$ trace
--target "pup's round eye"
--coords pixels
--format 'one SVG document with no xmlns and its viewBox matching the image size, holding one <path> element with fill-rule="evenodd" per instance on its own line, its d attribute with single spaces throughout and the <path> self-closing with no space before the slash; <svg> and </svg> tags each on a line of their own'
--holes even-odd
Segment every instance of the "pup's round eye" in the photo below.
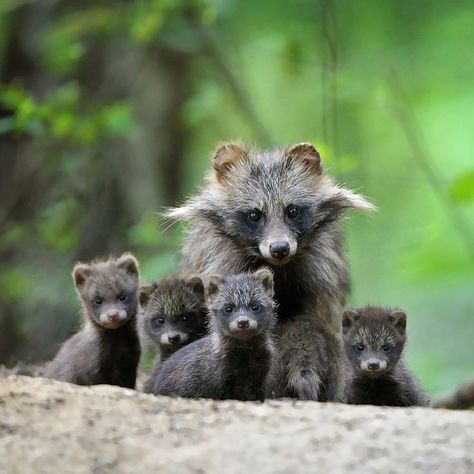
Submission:
<svg viewBox="0 0 474 474">
<path fill-rule="evenodd" d="M 288 218 L 293 219 L 297 217 L 299 213 L 299 209 L 298 208 L 294 206 L 290 206 L 287 210 L 286 213 Z"/>
<path fill-rule="evenodd" d="M 225 310 L 226 313 L 232 313 L 233 309 L 233 306 L 231 305 L 227 305 L 224 310 Z"/>
<path fill-rule="evenodd" d="M 260 211 L 255 209 L 255 210 L 250 211 L 248 214 L 248 219 L 253 222 L 257 222 L 261 220 L 262 214 Z"/>
<path fill-rule="evenodd" d="M 189 316 L 185 314 L 186 315 L 183 315 L 181 319 L 185 322 L 188 321 L 189 317 Z"/>
<path fill-rule="evenodd" d="M 94 302 L 95 305 L 101 305 L 103 301 L 102 298 L 98 297 L 95 297 Z"/>
<path fill-rule="evenodd" d="M 122 295 L 119 297 L 119 301 L 123 302 L 127 301 L 128 298 L 127 295 Z"/>
<path fill-rule="evenodd" d="M 251 308 L 253 312 L 258 312 L 260 310 L 260 306 L 256 304 L 253 304 Z"/>
<path fill-rule="evenodd" d="M 360 352 L 364 351 L 365 348 L 363 344 L 360 343 L 355 346 L 356 350 Z"/>
<path fill-rule="evenodd" d="M 390 344 L 385 344 L 382 346 L 382 350 L 386 352 L 389 352 L 391 349 L 392 348 Z"/>
<path fill-rule="evenodd" d="M 157 327 L 158 327 L 163 324 L 164 324 L 165 320 L 163 317 L 155 317 L 151 320 L 152 326 Z"/>
</svg>

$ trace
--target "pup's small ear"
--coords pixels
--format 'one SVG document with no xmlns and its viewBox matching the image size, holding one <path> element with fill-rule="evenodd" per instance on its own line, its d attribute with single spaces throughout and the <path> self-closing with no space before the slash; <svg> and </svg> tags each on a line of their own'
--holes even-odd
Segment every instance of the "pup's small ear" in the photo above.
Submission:
<svg viewBox="0 0 474 474">
<path fill-rule="evenodd" d="M 360 314 L 354 309 L 348 309 L 343 312 L 342 325 L 342 330 L 343 334 L 346 334 L 354 324 L 360 317 Z"/>
<path fill-rule="evenodd" d="M 248 153 L 243 144 L 234 142 L 230 142 L 219 145 L 212 156 L 213 168 L 219 182 L 222 182 L 231 170 L 235 167 L 237 163 L 248 158 Z"/>
<path fill-rule="evenodd" d="M 85 283 L 88 277 L 92 274 L 92 270 L 90 266 L 86 264 L 79 263 L 75 265 L 75 266 L 72 273 L 72 276 L 76 287 L 79 288 Z"/>
<path fill-rule="evenodd" d="M 274 291 L 273 280 L 273 274 L 271 270 L 265 267 L 256 271 L 254 274 L 256 281 L 260 283 L 264 288 L 266 292 L 273 296 Z"/>
<path fill-rule="evenodd" d="M 142 308 L 145 308 L 149 301 L 151 295 L 158 285 L 154 284 L 147 284 L 142 286 L 141 286 L 139 290 L 139 301 Z"/>
<path fill-rule="evenodd" d="M 317 176 L 321 175 L 323 171 L 320 154 L 318 150 L 310 143 L 300 143 L 292 146 L 287 150 L 286 155 L 291 159 L 297 160 L 301 162 L 305 167 L 307 169 Z"/>
<path fill-rule="evenodd" d="M 211 300 L 216 296 L 219 291 L 220 286 L 222 282 L 222 277 L 218 276 L 212 276 L 209 280 L 207 287 L 207 297 L 210 301 Z"/>
<path fill-rule="evenodd" d="M 118 267 L 123 270 L 127 273 L 134 276 L 138 276 L 139 271 L 139 267 L 138 263 L 136 259 L 132 254 L 128 253 L 124 253 L 123 255 L 118 258 L 117 263 Z"/>
<path fill-rule="evenodd" d="M 405 334 L 406 330 L 406 313 L 403 311 L 397 309 L 392 311 L 390 315 L 390 319 L 392 324 L 397 330 L 400 334 Z"/>
<path fill-rule="evenodd" d="M 200 276 L 196 275 L 194 275 L 189 278 L 187 283 L 194 293 L 195 293 L 204 299 L 204 291 L 205 293 L 203 281 Z"/>
</svg>

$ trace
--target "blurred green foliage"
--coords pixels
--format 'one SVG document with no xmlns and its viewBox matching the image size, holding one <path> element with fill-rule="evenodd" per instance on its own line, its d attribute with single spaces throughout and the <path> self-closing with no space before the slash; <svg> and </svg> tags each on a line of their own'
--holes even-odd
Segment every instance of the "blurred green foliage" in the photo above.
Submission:
<svg viewBox="0 0 474 474">
<path fill-rule="evenodd" d="M 161 225 L 157 212 L 195 191 L 208 167 L 208 156 L 217 141 L 236 138 L 261 146 L 311 140 L 320 148 L 327 172 L 371 198 L 380 207 L 376 214 L 348 218 L 346 244 L 354 284 L 350 304 L 380 303 L 408 309 L 411 340 L 408 351 L 410 361 L 430 393 L 450 389 L 474 370 L 474 173 L 472 124 L 474 120 L 474 63 L 470 60 L 474 6 L 469 0 L 454 2 L 444 0 L 408 2 L 301 0 L 286 2 L 237 0 L 41 1 L 4 0 L 0 6 L 0 138 L 4 193 L 0 208 L 0 307 L 11 335 L 17 342 L 2 353 L 7 360 L 48 358 L 78 323 L 77 307 L 69 274 L 74 261 L 130 249 L 139 256 L 144 279 L 155 279 L 176 270 L 184 228 Z"/>
</svg>

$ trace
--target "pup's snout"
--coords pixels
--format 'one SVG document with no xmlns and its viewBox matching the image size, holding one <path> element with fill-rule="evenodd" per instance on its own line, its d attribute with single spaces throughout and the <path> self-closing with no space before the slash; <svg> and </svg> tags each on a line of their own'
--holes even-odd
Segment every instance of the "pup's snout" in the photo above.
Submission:
<svg viewBox="0 0 474 474">
<path fill-rule="evenodd" d="M 110 312 L 108 313 L 107 314 L 107 318 L 109 322 L 118 322 L 120 317 L 118 312 Z"/>
<path fill-rule="evenodd" d="M 284 241 L 279 241 L 271 243 L 269 248 L 271 256 L 276 259 L 282 259 L 288 256 L 290 252 L 290 246 L 288 242 Z"/>
<path fill-rule="evenodd" d="M 362 360 L 360 366 L 361 369 L 367 373 L 377 374 L 387 369 L 387 361 L 379 358 L 371 357 L 372 358 Z"/>
<path fill-rule="evenodd" d="M 119 327 L 126 322 L 127 318 L 127 314 L 125 311 L 111 307 L 104 310 L 99 316 L 99 323 L 105 327 L 111 329 L 115 329 Z"/>
<path fill-rule="evenodd" d="M 239 329 L 245 329 L 249 328 L 250 324 L 250 321 L 246 318 L 239 318 L 237 322 L 237 325 Z"/>
<path fill-rule="evenodd" d="M 179 344 L 181 340 L 181 336 L 178 334 L 172 336 L 168 336 L 168 340 L 170 344 Z"/>
<path fill-rule="evenodd" d="M 368 365 L 368 369 L 371 370 L 376 371 L 374 370 L 379 370 L 380 366 L 380 363 L 378 362 L 369 362 Z"/>
</svg>

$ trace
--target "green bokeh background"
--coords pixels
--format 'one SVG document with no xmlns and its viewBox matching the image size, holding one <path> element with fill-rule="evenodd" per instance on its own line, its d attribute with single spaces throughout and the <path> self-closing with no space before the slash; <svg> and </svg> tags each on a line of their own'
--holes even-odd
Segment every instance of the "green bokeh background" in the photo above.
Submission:
<svg viewBox="0 0 474 474">
<path fill-rule="evenodd" d="M 167 229 L 157 212 L 184 199 L 198 187 L 209 164 L 209 155 L 218 141 L 238 138 L 261 147 L 312 140 L 322 152 L 325 169 L 342 183 L 368 196 L 379 208 L 371 215 L 351 214 L 345 223 L 347 252 L 353 280 L 352 305 L 369 303 L 401 306 L 409 313 L 410 342 L 407 351 L 409 361 L 430 395 L 451 389 L 474 372 L 474 62 L 472 58 L 474 7 L 471 1 L 308 1 L 233 0 L 39 1 L 4 0 L 0 6 L 0 363 L 35 362 L 48 359 L 80 322 L 70 272 L 75 261 L 131 250 L 138 256 L 144 279 L 156 279 L 175 270 L 183 231 L 178 225 Z"/>
</svg>

